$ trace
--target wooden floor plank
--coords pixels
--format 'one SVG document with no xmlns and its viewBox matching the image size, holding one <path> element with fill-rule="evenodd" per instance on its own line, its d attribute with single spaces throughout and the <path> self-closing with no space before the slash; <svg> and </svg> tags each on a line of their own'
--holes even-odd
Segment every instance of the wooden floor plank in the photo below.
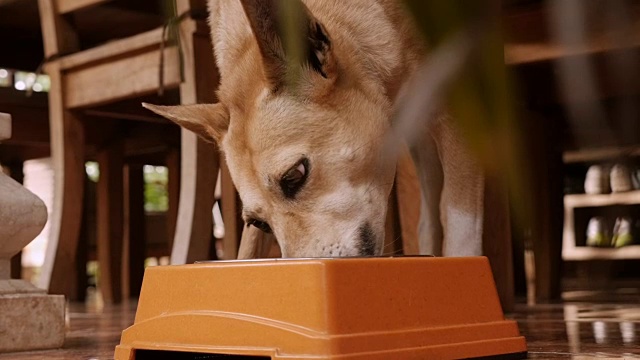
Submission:
<svg viewBox="0 0 640 360">
<path fill-rule="evenodd" d="M 640 343 L 640 288 L 633 291 L 627 289 L 623 292 L 597 292 L 565 293 L 564 296 L 570 298 L 571 302 L 530 306 L 520 303 L 515 306 L 515 311 L 506 316 L 518 321 L 521 333 L 527 338 L 530 359 L 587 359 L 592 357 L 613 359 L 624 358 L 637 358 Z M 0 354 L 0 359 L 25 360 L 55 359 L 59 360 L 72 359 L 112 359 L 115 346 L 119 343 L 121 331 L 133 323 L 136 307 L 135 301 L 125 301 L 121 304 L 100 306 L 93 295 L 86 304 L 72 303 L 69 309 L 70 326 L 63 349 L 24 353 Z"/>
</svg>

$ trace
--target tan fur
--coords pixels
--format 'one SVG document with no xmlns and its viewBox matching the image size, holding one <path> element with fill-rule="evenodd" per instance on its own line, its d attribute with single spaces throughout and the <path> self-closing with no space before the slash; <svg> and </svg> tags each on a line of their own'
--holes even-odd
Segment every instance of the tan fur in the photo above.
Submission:
<svg viewBox="0 0 640 360">
<path fill-rule="evenodd" d="M 387 201 L 395 173 L 395 159 L 385 155 L 384 140 L 390 126 L 394 104 L 402 86 L 426 54 L 400 2 L 388 0 L 304 0 L 307 10 L 325 29 L 331 41 L 331 51 L 320 56 L 326 77 L 308 68 L 303 69 L 294 89 L 274 83 L 281 69 L 277 60 L 264 61 L 265 50 L 260 48 L 252 27 L 265 25 L 261 16 L 249 20 L 245 11 L 255 11 L 255 3 L 232 0 L 209 0 L 210 25 L 216 59 L 221 75 L 218 97 L 221 103 L 214 108 L 200 108 L 200 115 L 188 115 L 192 120 L 183 119 L 185 112 L 165 107 L 149 108 L 210 139 L 218 141 L 225 154 L 232 177 L 242 199 L 245 219 L 261 219 L 271 226 L 285 257 L 349 256 L 362 255 L 360 229 L 365 222 L 371 227 L 375 240 L 375 254 L 381 254 Z M 310 166 L 307 182 L 294 200 L 283 197 L 278 185 L 279 178 L 302 157 L 309 158 Z M 437 143 L 450 142 L 448 132 L 436 128 L 435 133 L 445 133 L 445 139 L 435 135 Z M 269 33 L 262 45 L 271 46 Z M 220 121 L 221 113 L 228 117 L 226 121 Z M 194 121 L 203 126 L 193 126 Z"/>
</svg>

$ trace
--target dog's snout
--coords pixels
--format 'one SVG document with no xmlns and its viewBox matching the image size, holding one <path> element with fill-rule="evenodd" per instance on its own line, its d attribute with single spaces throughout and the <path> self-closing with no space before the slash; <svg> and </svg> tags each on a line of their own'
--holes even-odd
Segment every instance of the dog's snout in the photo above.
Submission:
<svg viewBox="0 0 640 360">
<path fill-rule="evenodd" d="M 359 249 L 360 255 L 367 256 L 371 256 L 375 255 L 376 249 L 376 242 L 375 235 L 371 226 L 368 222 L 366 222 L 360 226 L 359 231 Z"/>
</svg>

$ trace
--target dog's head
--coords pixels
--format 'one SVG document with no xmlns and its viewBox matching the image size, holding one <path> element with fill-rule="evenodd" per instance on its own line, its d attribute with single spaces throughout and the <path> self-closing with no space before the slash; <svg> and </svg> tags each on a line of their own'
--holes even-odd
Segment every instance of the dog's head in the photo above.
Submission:
<svg viewBox="0 0 640 360">
<path fill-rule="evenodd" d="M 243 54 L 236 59 L 235 70 L 223 74 L 218 93 L 220 103 L 169 107 L 145 105 L 152 110 L 197 133 L 208 140 L 217 142 L 225 154 L 230 173 L 243 202 L 243 217 L 247 223 L 275 235 L 285 257 L 357 256 L 381 254 L 387 203 L 395 171 L 395 157 L 385 155 L 384 141 L 389 125 L 391 106 L 380 86 L 368 81 L 357 59 L 351 53 L 348 42 L 334 38 L 301 2 L 243 1 L 242 5 L 252 29 L 250 41 L 243 47 Z M 278 5 L 283 3 L 295 3 L 301 20 L 292 24 L 283 24 Z M 281 30 L 292 25 L 300 35 L 302 51 L 289 48 Z"/>
</svg>

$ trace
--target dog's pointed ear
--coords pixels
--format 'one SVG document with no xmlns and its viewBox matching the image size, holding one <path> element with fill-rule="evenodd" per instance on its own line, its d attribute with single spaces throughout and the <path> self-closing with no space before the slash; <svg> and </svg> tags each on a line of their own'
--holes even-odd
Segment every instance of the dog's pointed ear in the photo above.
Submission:
<svg viewBox="0 0 640 360">
<path fill-rule="evenodd" d="M 333 79 L 336 74 L 336 64 L 333 52 L 331 39 L 325 27 L 314 17 L 306 6 L 299 0 L 240 0 L 258 44 L 262 58 L 266 77 L 273 89 L 277 89 L 301 75 L 301 71 L 310 69 L 326 79 Z"/>
<path fill-rule="evenodd" d="M 219 143 L 228 130 L 230 117 L 225 106 L 220 103 L 212 104 L 179 105 L 175 106 L 162 106 L 142 103 L 143 107 L 156 113 L 195 133 L 207 141 Z"/>
</svg>

